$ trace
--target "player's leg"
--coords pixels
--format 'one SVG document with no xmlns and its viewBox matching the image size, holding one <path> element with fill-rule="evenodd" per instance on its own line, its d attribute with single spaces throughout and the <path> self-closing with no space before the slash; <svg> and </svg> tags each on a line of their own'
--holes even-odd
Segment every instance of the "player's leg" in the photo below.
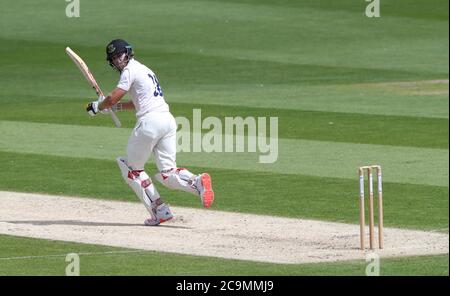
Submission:
<svg viewBox="0 0 450 296">
<path fill-rule="evenodd" d="M 172 115 L 169 112 L 166 119 L 170 121 L 170 128 L 165 136 L 160 139 L 154 146 L 153 151 L 155 158 L 156 164 L 160 173 L 155 175 L 155 179 L 170 189 L 175 189 L 185 191 L 200 197 L 204 207 L 209 208 L 212 204 L 214 200 L 214 194 L 212 187 L 211 177 L 206 173 L 196 175 L 184 168 L 177 168 L 176 161 L 176 122 Z"/>
<path fill-rule="evenodd" d="M 171 219 L 173 216 L 169 208 L 162 200 L 151 180 L 144 170 L 135 170 L 128 166 L 127 161 L 123 158 L 119 157 L 116 159 L 122 174 L 122 176 L 126 182 L 133 190 L 142 202 L 150 214 L 150 219 L 145 220 L 145 225 L 157 225 Z"/>
<path fill-rule="evenodd" d="M 214 192 L 212 188 L 212 181 L 210 175 L 207 173 L 202 173 L 198 175 L 193 174 L 185 168 L 175 168 L 177 169 L 163 170 L 158 174 L 155 175 L 155 179 L 157 180 L 165 186 L 171 189 L 182 190 L 193 194 L 200 197 L 202 203 L 205 208 L 209 208 L 212 204 L 214 200 Z"/>
<path fill-rule="evenodd" d="M 158 140 L 146 133 L 143 126 L 147 127 L 148 125 L 141 124 L 136 128 L 133 131 L 128 142 L 126 159 L 121 157 L 117 158 L 117 161 L 123 177 L 126 182 L 133 190 L 146 207 L 151 216 L 151 217 L 144 222 L 148 225 L 156 225 L 165 221 L 170 220 L 173 216 L 169 208 L 162 200 L 155 186 L 150 178 L 144 170 L 144 165 L 150 156 L 154 143 Z"/>
</svg>

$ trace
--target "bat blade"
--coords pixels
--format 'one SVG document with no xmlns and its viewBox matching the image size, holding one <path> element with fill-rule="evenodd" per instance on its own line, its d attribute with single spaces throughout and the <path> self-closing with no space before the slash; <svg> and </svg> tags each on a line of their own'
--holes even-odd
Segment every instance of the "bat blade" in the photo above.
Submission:
<svg viewBox="0 0 450 296">
<path fill-rule="evenodd" d="M 79 69 L 90 85 L 95 91 L 98 96 L 103 96 L 103 93 L 91 72 L 90 71 L 88 67 L 81 57 L 78 56 L 71 48 L 67 47 L 65 51 Z M 115 113 L 111 108 L 109 111 L 114 122 L 116 127 L 121 127 L 121 123 Z"/>
</svg>

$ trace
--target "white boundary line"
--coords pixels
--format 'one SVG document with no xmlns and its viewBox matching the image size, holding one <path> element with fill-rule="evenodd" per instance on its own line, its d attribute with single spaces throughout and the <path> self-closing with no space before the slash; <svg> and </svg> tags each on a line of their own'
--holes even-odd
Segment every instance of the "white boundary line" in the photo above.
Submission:
<svg viewBox="0 0 450 296">
<path fill-rule="evenodd" d="M 118 254 L 140 253 L 145 252 L 152 252 L 148 250 L 136 250 L 134 251 L 118 251 L 98 252 L 78 252 L 80 253 L 74 252 L 70 252 L 66 254 L 43 255 L 39 256 L 30 256 L 10 257 L 0 257 L 0 260 L 17 260 L 36 259 L 48 258 L 61 257 L 66 257 L 68 254 L 73 253 L 80 255 L 87 256 L 99 255 Z"/>
</svg>

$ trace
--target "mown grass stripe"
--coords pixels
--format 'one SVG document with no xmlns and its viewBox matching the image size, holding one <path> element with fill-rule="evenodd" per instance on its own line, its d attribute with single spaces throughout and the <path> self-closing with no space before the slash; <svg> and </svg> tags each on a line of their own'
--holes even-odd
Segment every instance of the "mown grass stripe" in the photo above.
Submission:
<svg viewBox="0 0 450 296">
<path fill-rule="evenodd" d="M 300 174 L 313 176 L 355 179 L 357 167 L 369 163 L 381 164 L 384 169 L 384 180 L 390 182 L 444 186 L 448 186 L 448 169 L 449 155 L 447 149 L 433 149 L 345 143 L 303 140 L 280 139 L 278 145 L 278 158 L 276 162 L 269 164 L 259 163 L 261 154 L 255 153 L 204 153 L 199 152 L 179 153 L 177 156 L 179 164 L 187 164 L 195 166 L 206 166 L 215 168 L 234 169 L 289 174 Z M 0 121 L 0 150 L 3 151 L 97 159 L 112 159 L 125 153 L 125 149 L 130 130 L 101 127 L 84 127 L 67 125 L 4 121 Z"/>
<path fill-rule="evenodd" d="M 122 15 L 130 19 L 130 26 L 143 29 L 147 26 L 160 25 L 169 17 L 177 21 L 166 25 L 168 30 L 155 30 L 151 37 L 144 34 L 138 34 L 142 50 L 156 47 L 168 50 L 176 48 L 198 52 L 202 49 L 205 53 L 212 52 L 226 56 L 262 58 L 269 60 L 296 62 L 304 64 L 306 60 L 315 63 L 337 63 L 341 66 L 369 66 L 377 63 L 380 67 L 391 68 L 412 69 L 418 72 L 431 69 L 444 71 L 445 66 L 432 63 L 404 63 L 405 55 L 410 60 L 425 46 L 421 44 L 413 46 L 412 42 L 428 37 L 426 41 L 435 45 L 437 37 L 443 37 L 446 32 L 441 21 L 430 19 L 406 19 L 409 26 L 404 26 L 405 19 L 398 17 L 385 17 L 383 22 L 369 23 L 360 11 L 347 11 L 306 6 L 300 9 L 270 5 L 246 5 L 234 3 L 195 1 L 170 1 L 152 4 L 152 17 L 149 21 L 147 5 L 139 1 L 130 1 L 130 5 L 122 8 Z M 93 36 L 109 36 L 121 27 L 105 26 L 105 22 L 112 23 L 113 17 L 102 10 L 100 3 L 90 2 L 85 5 L 88 13 L 85 17 L 94 21 L 77 24 L 65 21 L 65 15 L 47 1 L 41 1 L 47 18 L 55 22 L 36 21 L 23 24 L 17 14 L 22 12 L 23 18 L 27 16 L 18 4 L 5 6 L 4 29 L 1 36 L 10 38 L 44 40 L 48 41 L 67 40 L 68 33 L 72 42 L 85 45 L 105 46 L 103 40 Z M 436 53 L 435 48 L 430 46 L 430 50 L 421 52 L 423 60 L 429 61 Z M 406 50 L 386 54 L 385 50 L 395 50 L 398 46 Z M 321 2 L 321 6 L 337 7 L 331 2 Z M 92 37 L 79 33 L 90 29 Z M 320 46 L 326 35 L 328 46 Z M 54 22 L 64 24 L 63 31 Z M 365 58 L 373 52 L 376 53 L 375 57 Z M 333 47 L 333 54 L 330 54 L 328 45 Z M 208 27 L 207 38 L 206 39 L 204 27 Z M 422 3 L 425 11 L 429 7 Z M 227 36 L 227 38 L 216 38 L 216 36 Z M 102 21 L 97 21 L 100 15 Z M 20 24 L 22 29 L 17 31 Z"/>
<path fill-rule="evenodd" d="M 192 124 L 193 109 L 200 110 L 202 119 L 211 116 L 218 117 L 223 123 L 225 117 L 267 117 L 279 117 L 279 123 L 278 134 L 280 138 L 291 139 L 301 139 L 353 143 L 432 148 L 448 149 L 448 119 L 401 116 L 366 115 L 357 113 L 330 112 L 274 109 L 251 107 L 224 106 L 207 104 L 177 103 L 170 103 L 173 115 L 188 118 Z M 3 104 L 0 120 L 7 120 L 64 124 L 99 126 L 112 126 L 109 117 L 101 116 L 94 118 L 89 118 L 83 108 L 83 101 L 68 100 L 61 98 L 46 98 L 33 96 L 22 100 L 13 100 Z M 121 112 L 119 115 L 124 126 L 133 127 L 136 120 L 133 112 Z M 41 102 L 36 107 L 32 100 Z M 56 113 L 50 110 L 64 108 Z"/>
<path fill-rule="evenodd" d="M 183 53 L 168 53 L 164 50 L 141 53 L 139 60 L 147 63 L 157 71 L 169 102 L 274 108 L 284 109 L 351 113 L 448 118 L 448 84 L 430 83 L 426 81 L 434 79 L 449 79 L 447 74 L 417 76 L 416 73 L 400 73 L 390 70 L 361 69 L 309 64 L 303 64 L 295 66 L 261 61 L 241 61 L 237 63 L 231 58 Z M 8 74 L 0 75 L 3 82 L 11 87 L 0 90 L 0 96 L 6 98 L 8 102 L 34 101 L 36 93 L 61 97 L 61 103 L 66 101 L 68 97 L 93 95 L 65 56 L 59 54 L 64 44 L 44 43 L 4 39 L 3 41 L 18 47 L 17 57 L 31 65 L 25 72 L 13 63 L 4 65 Z M 114 86 L 118 78 L 115 73 L 106 71 L 103 59 L 99 60 L 96 48 L 81 46 L 81 52 L 88 53 L 87 59 L 101 85 L 107 90 Z M 51 58 L 45 58 L 37 60 L 27 54 L 32 49 L 39 51 L 44 47 Z M 48 89 L 47 85 L 38 83 L 42 74 L 52 81 L 52 88 Z M 196 61 L 203 67 L 191 68 L 192 60 Z M 218 67 L 224 69 L 226 73 L 212 74 Z M 410 80 L 410 84 L 395 83 Z M 261 73 L 256 76 L 247 73 Z"/>
<path fill-rule="evenodd" d="M 411 82 L 411 86 L 402 88 L 399 84 L 379 83 L 355 84 L 356 83 L 329 85 L 297 85 L 283 86 L 271 84 L 244 84 L 234 85 L 232 94 L 227 92 L 229 85 L 199 85 L 192 89 L 175 85 L 169 85 L 166 98 L 172 103 L 186 103 L 207 105 L 212 104 L 223 106 L 235 106 L 254 107 L 308 111 L 334 112 L 373 115 L 406 116 L 412 116 L 430 118 L 449 118 L 448 107 L 448 83 L 434 85 L 425 81 Z"/>
</svg>

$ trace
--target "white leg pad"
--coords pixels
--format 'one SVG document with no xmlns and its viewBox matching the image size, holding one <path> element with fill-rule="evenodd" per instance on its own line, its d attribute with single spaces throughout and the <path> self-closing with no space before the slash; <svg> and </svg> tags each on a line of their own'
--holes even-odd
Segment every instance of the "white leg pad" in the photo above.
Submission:
<svg viewBox="0 0 450 296">
<path fill-rule="evenodd" d="M 120 157 L 116 159 L 122 174 L 122 176 L 125 181 L 133 190 L 145 206 L 149 213 L 154 217 L 154 209 L 152 203 L 160 197 L 150 178 L 145 171 L 141 170 L 132 170 L 127 164 L 126 160 Z"/>
<path fill-rule="evenodd" d="M 154 176 L 159 182 L 165 186 L 170 189 L 180 190 L 188 192 L 198 196 L 199 192 L 196 187 L 196 180 L 197 176 L 182 168 L 172 169 L 168 171 L 159 173 Z"/>
</svg>

